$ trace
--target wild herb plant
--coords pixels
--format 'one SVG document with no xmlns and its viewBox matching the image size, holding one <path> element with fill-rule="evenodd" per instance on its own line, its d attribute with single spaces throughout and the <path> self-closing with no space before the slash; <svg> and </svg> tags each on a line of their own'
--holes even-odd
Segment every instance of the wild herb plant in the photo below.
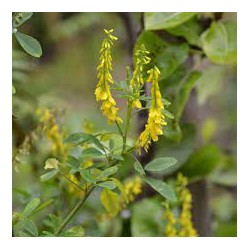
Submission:
<svg viewBox="0 0 250 250">
<path fill-rule="evenodd" d="M 69 134 L 64 125 L 59 122 L 60 118 L 56 110 L 39 107 L 36 112 L 37 127 L 28 133 L 20 146 L 14 151 L 13 164 L 17 170 L 23 155 L 29 153 L 34 144 L 44 137 L 49 151 L 45 160 L 39 158 L 39 170 L 44 163 L 43 173 L 40 177 L 41 193 L 46 189 L 54 192 L 53 197 L 44 200 L 37 197 L 33 199 L 25 191 L 16 189 L 25 199 L 26 206 L 18 212 L 13 212 L 13 236 L 69 236 L 99 235 L 93 228 L 89 228 L 87 223 L 81 223 L 81 212 L 89 206 L 94 212 L 87 215 L 95 220 L 100 228 L 114 223 L 122 217 L 126 222 L 126 216 L 131 216 L 134 224 L 130 227 L 133 236 L 148 236 L 143 223 L 151 226 L 149 236 L 176 236 L 183 237 L 200 235 L 193 224 L 192 196 L 189 186 L 197 182 L 206 180 L 228 186 L 228 179 L 220 178 L 225 166 L 230 158 L 211 142 L 217 128 L 213 120 L 208 120 L 202 128 L 202 136 L 203 144 L 198 149 L 194 147 L 195 128 L 181 120 L 185 107 L 198 80 L 205 76 L 207 71 L 197 70 L 196 63 L 205 58 L 216 64 L 229 64 L 234 65 L 236 61 L 235 24 L 228 21 L 217 21 L 213 15 L 210 27 L 202 26 L 200 20 L 207 14 L 181 13 L 144 13 L 145 28 L 138 37 L 134 47 L 133 68 L 126 67 L 126 79 L 118 82 L 113 75 L 113 55 L 119 42 L 112 30 L 104 30 L 103 39 L 100 48 L 97 77 L 93 94 L 108 125 L 113 131 L 94 130 L 87 126 L 77 133 Z M 13 34 L 25 52 L 34 57 L 40 57 L 42 53 L 41 46 L 37 40 L 20 32 L 20 26 L 31 17 L 33 13 L 14 13 L 13 18 Z M 141 132 L 136 134 L 132 125 L 134 116 L 146 110 L 147 119 Z M 103 211 L 100 213 L 88 204 L 90 200 L 94 204 L 101 203 Z M 165 37 L 160 34 L 163 29 L 175 41 L 164 41 Z M 207 97 L 199 85 L 198 94 L 201 102 Z M 160 154 L 152 155 L 152 146 L 159 145 Z M 125 117 L 116 104 L 120 101 L 124 103 Z M 149 155 L 150 161 L 145 164 L 139 158 L 144 155 Z M 126 172 L 126 160 L 134 167 Z M 50 214 L 43 214 L 49 206 Z M 172 154 L 171 148 L 175 148 L 177 153 Z M 146 220 L 153 215 L 154 219 Z M 167 145 L 161 150 L 161 145 Z"/>
</svg>

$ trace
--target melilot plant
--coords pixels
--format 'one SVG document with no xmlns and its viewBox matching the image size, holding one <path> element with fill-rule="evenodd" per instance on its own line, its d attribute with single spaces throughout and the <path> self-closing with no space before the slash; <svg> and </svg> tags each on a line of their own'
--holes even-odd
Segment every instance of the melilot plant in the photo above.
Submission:
<svg viewBox="0 0 250 250">
<path fill-rule="evenodd" d="M 134 201 L 136 196 L 142 192 L 143 186 L 148 185 L 165 198 L 166 214 L 165 218 L 169 221 L 166 236 L 195 236 L 196 233 L 192 226 L 190 208 L 191 201 L 189 193 L 185 195 L 183 190 L 178 189 L 162 180 L 152 177 L 154 173 L 162 171 L 166 174 L 170 174 L 175 170 L 176 159 L 171 157 L 156 158 L 143 167 L 136 157 L 136 154 L 141 154 L 142 150 L 147 152 L 152 142 L 156 142 L 163 133 L 163 126 L 167 125 L 167 116 L 173 118 L 172 114 L 165 110 L 171 103 L 162 97 L 159 86 L 160 71 L 156 64 L 146 72 L 145 67 L 150 61 L 150 53 L 143 44 L 135 53 L 135 63 L 133 72 L 127 67 L 127 76 L 125 81 L 117 82 L 113 79 L 112 50 L 114 44 L 118 39 L 113 35 L 113 30 L 104 30 L 104 39 L 101 46 L 99 63 L 97 69 L 97 81 L 95 92 L 96 101 L 101 103 L 101 111 L 107 119 L 109 124 L 115 124 L 117 131 L 106 133 L 86 133 L 82 132 L 71 134 L 65 140 L 63 133 L 56 122 L 55 116 L 48 110 L 37 110 L 42 129 L 46 137 L 52 143 L 52 158 L 47 159 L 44 167 L 47 172 L 41 176 L 42 183 L 56 177 L 59 182 L 67 181 L 70 185 L 69 192 L 76 196 L 79 200 L 65 216 L 63 220 L 59 220 L 51 214 L 50 220 L 55 222 L 49 231 L 42 231 L 43 236 L 82 236 L 84 232 L 82 227 L 75 227 L 65 230 L 66 227 L 88 198 L 90 199 L 94 189 L 98 187 L 102 189 L 100 196 L 100 200 L 106 211 L 106 215 L 109 219 L 115 216 L 130 203 Z M 141 109 L 148 109 L 148 119 L 144 129 L 137 138 L 129 139 L 130 126 L 132 115 Z M 135 176 L 124 182 L 116 176 L 122 166 L 123 161 L 129 156 L 133 159 Z M 119 116 L 119 109 L 113 95 L 113 90 L 117 91 L 119 98 L 126 99 L 126 116 L 124 120 Z M 180 215 L 180 223 L 176 226 L 172 215 L 169 206 L 176 206 L 183 203 L 183 211 Z M 143 92 L 145 83 L 149 84 L 151 88 L 150 95 Z M 111 136 L 119 136 L 122 142 L 120 146 L 115 143 Z M 77 155 L 73 153 L 76 148 L 80 149 L 81 153 Z M 142 100 L 146 103 L 145 107 L 142 106 Z M 173 227 L 179 228 L 179 233 Z M 184 230 L 188 227 L 189 231 Z"/>
</svg>

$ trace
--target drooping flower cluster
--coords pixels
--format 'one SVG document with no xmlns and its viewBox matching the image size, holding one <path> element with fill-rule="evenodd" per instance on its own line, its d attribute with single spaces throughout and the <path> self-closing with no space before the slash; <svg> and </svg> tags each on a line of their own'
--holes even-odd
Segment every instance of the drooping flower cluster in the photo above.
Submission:
<svg viewBox="0 0 250 250">
<path fill-rule="evenodd" d="M 140 90 L 144 84 L 143 73 L 144 65 L 148 64 L 149 63 L 151 59 L 147 56 L 150 52 L 146 50 L 145 46 L 143 45 L 141 45 L 141 49 L 138 49 L 135 53 L 135 67 L 132 78 L 130 84 L 133 89 L 134 95 L 134 99 L 132 102 L 132 107 L 137 108 L 141 108 L 142 106 L 140 100 L 139 101 L 140 95 Z"/>
<path fill-rule="evenodd" d="M 163 126 L 168 124 L 165 121 L 165 116 L 163 113 L 164 106 L 162 102 L 162 98 L 159 87 L 158 80 L 159 82 L 160 72 L 159 70 L 156 66 L 150 70 L 149 71 L 149 77 L 147 81 L 151 83 L 152 83 L 151 92 L 152 101 L 151 106 L 149 110 L 149 113 L 147 123 L 145 126 L 145 130 L 141 133 L 137 142 L 137 147 L 140 153 L 140 148 L 144 148 L 146 152 L 147 152 L 152 139 L 154 142 L 158 141 L 158 136 L 163 134 L 162 127 Z"/>
<path fill-rule="evenodd" d="M 174 213 L 171 209 L 168 202 L 165 205 L 166 208 L 165 213 L 165 218 L 167 219 L 167 223 L 165 232 L 166 236 L 171 237 L 177 236 L 182 237 L 197 237 L 198 235 L 193 225 L 192 220 L 192 215 L 191 211 L 192 207 L 192 197 L 191 193 L 187 187 L 188 183 L 188 179 L 180 173 L 178 173 L 177 180 L 177 186 L 176 191 L 179 197 L 180 205 L 180 211 L 178 217 Z"/>
<path fill-rule="evenodd" d="M 113 69 L 112 64 L 111 48 L 113 45 L 113 41 L 117 41 L 117 38 L 110 34 L 114 31 L 112 30 L 104 30 L 105 32 L 105 36 L 106 36 L 103 41 L 100 52 L 100 60 L 99 64 L 97 68 L 98 72 L 97 76 L 99 80 L 95 91 L 96 101 L 102 101 L 101 110 L 103 113 L 108 119 L 109 123 L 117 122 L 120 123 L 122 122 L 122 119 L 118 117 L 118 110 L 119 110 L 116 106 L 116 102 L 112 96 L 111 94 L 110 85 L 114 83 L 111 73 Z"/>
<path fill-rule="evenodd" d="M 176 225 L 177 221 L 176 217 L 172 211 L 171 210 L 168 203 L 165 204 L 166 209 L 164 215 L 164 216 L 167 220 L 167 223 L 165 231 L 166 236 L 171 237 L 175 237 L 177 236 L 177 232 Z"/>
<path fill-rule="evenodd" d="M 128 181 L 124 184 L 124 192 L 126 196 L 128 201 L 130 202 L 134 201 L 135 197 L 136 196 L 142 192 L 142 181 L 140 177 L 138 176 L 136 176 L 136 177 Z"/>
<path fill-rule="evenodd" d="M 47 139 L 51 141 L 52 147 L 52 152 L 53 156 L 58 156 L 63 159 L 67 157 L 68 150 L 67 146 L 63 143 L 63 137 L 58 125 L 56 122 L 56 119 L 54 115 L 47 109 L 39 109 L 38 111 L 37 109 L 37 114 L 42 125 L 42 128 L 45 133 Z"/>
<path fill-rule="evenodd" d="M 181 229 L 179 233 L 179 236 L 184 237 L 196 237 L 197 233 L 194 227 L 193 228 L 192 217 L 191 209 L 192 207 L 192 196 L 190 190 L 186 187 L 188 183 L 188 182 L 187 178 L 180 173 L 179 173 L 177 177 L 177 181 L 179 186 L 179 194 L 180 200 L 182 204 L 182 208 L 181 213 L 179 217 L 179 223 L 181 227 Z"/>
</svg>

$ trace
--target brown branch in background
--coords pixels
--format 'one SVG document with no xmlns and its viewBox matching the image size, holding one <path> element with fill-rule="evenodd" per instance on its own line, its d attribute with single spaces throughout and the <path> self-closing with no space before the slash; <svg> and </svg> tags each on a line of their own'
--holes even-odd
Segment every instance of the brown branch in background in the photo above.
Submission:
<svg viewBox="0 0 250 250">
<path fill-rule="evenodd" d="M 193 203 L 192 210 L 192 215 L 194 226 L 195 227 L 197 231 L 199 236 L 203 237 L 207 237 L 211 236 L 211 213 L 210 209 L 209 200 L 210 194 L 207 181 L 205 180 L 200 180 L 189 185 L 190 190 L 192 194 Z"/>
<path fill-rule="evenodd" d="M 131 15 L 131 13 L 127 12 L 118 12 L 117 14 L 119 15 L 124 24 L 125 29 L 127 34 L 127 45 L 129 53 L 130 62 L 129 63 L 131 67 L 133 64 L 133 49 L 136 41 L 137 35 L 137 33 L 134 27 L 133 23 L 133 19 Z"/>
<path fill-rule="evenodd" d="M 203 237 L 207 237 L 211 236 L 211 213 L 209 201 L 210 195 L 210 191 L 208 187 L 208 184 L 206 180 L 200 180 L 189 185 L 190 190 L 192 194 L 193 203 L 192 210 L 192 217 L 194 225 L 197 231 L 199 236 Z M 190 121 L 196 125 L 196 128 L 199 128 L 205 116 L 206 116 L 207 110 L 202 109 L 197 102 L 197 94 L 195 88 L 191 93 L 187 105 L 186 105 L 183 117 L 186 121 Z M 196 148 L 199 148 L 203 142 L 201 137 L 199 133 L 197 133 L 196 142 Z"/>
</svg>

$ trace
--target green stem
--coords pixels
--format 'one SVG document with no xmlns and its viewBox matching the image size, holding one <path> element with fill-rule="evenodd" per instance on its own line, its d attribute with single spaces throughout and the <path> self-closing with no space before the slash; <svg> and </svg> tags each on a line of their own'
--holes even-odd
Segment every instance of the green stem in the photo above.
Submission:
<svg viewBox="0 0 250 250">
<path fill-rule="evenodd" d="M 123 133 L 119 124 L 116 120 L 115 122 L 116 124 L 120 135 L 123 137 Z"/>
<path fill-rule="evenodd" d="M 68 214 L 61 224 L 60 225 L 56 230 L 55 232 L 55 236 L 59 236 L 59 235 L 61 232 L 73 217 L 80 208 L 82 205 L 84 203 L 91 193 L 93 191 L 94 187 L 91 187 L 89 190 L 88 189 L 84 195 L 73 208 Z"/>
<path fill-rule="evenodd" d="M 123 148 L 122 152 L 124 153 L 126 150 L 126 146 L 127 136 L 129 128 L 131 115 L 132 111 L 132 102 L 130 101 L 128 101 L 128 105 L 127 112 L 126 120 L 125 131 L 123 137 Z"/>
<path fill-rule="evenodd" d="M 75 186 L 83 191 L 86 191 L 76 183 L 68 178 L 65 174 L 60 171 L 58 172 L 66 179 L 70 182 Z"/>
</svg>

